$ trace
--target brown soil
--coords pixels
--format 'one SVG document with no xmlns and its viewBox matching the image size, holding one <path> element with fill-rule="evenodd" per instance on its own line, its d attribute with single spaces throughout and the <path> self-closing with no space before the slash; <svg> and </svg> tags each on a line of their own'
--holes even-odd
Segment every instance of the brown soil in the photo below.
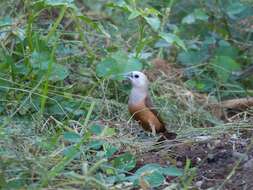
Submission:
<svg viewBox="0 0 253 190">
<path fill-rule="evenodd" d="M 226 190 L 253 190 L 253 149 L 250 143 L 253 133 L 252 131 L 246 131 L 241 133 L 239 137 L 235 137 L 235 135 L 223 135 L 214 139 L 209 139 L 204 142 L 190 142 L 178 143 L 165 153 L 163 149 L 158 152 L 151 151 L 140 155 L 137 163 L 137 167 L 140 167 L 148 163 L 158 163 L 162 165 L 177 165 L 177 167 L 184 168 L 187 159 L 191 160 L 191 168 L 196 168 L 196 173 L 189 174 L 194 176 L 191 189 L 206 189 L 210 188 Z M 168 182 L 175 179 L 168 176 Z"/>
</svg>

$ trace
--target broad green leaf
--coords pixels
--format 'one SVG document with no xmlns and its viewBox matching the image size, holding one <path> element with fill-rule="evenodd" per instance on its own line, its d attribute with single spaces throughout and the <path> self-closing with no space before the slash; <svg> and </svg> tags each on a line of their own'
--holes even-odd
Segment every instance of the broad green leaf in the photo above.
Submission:
<svg viewBox="0 0 253 190">
<path fill-rule="evenodd" d="M 182 19 L 182 23 L 185 24 L 191 24 L 195 22 L 196 20 L 193 14 L 190 14 L 188 15 Z"/>
<path fill-rule="evenodd" d="M 64 139 L 70 142 L 77 143 L 79 143 L 81 140 L 81 136 L 78 134 L 74 132 L 65 132 L 63 135 Z"/>
<path fill-rule="evenodd" d="M 179 53 L 177 58 L 180 63 L 184 65 L 196 65 L 201 63 L 207 59 L 208 57 L 208 53 L 207 55 L 206 51 L 198 50 L 200 51 L 193 51 L 183 52 Z"/>
<path fill-rule="evenodd" d="M 12 18 L 10 17 L 2 17 L 4 18 L 0 19 L 0 28 L 3 27 L 7 26 L 11 26 L 12 24 Z"/>
<path fill-rule="evenodd" d="M 214 81 L 210 80 L 205 80 L 189 79 L 191 80 L 187 80 L 185 83 L 188 88 L 200 91 L 201 92 L 209 92 L 213 87 L 214 89 L 215 85 Z"/>
<path fill-rule="evenodd" d="M 69 75 L 69 71 L 68 70 L 64 65 L 58 64 L 53 64 L 53 68 L 49 78 L 49 80 L 54 81 L 59 81 L 63 80 Z"/>
<path fill-rule="evenodd" d="M 92 125 L 90 128 L 91 133 L 95 135 L 100 135 L 102 132 L 104 127 L 103 127 L 100 125 L 94 124 L 96 125 Z"/>
<path fill-rule="evenodd" d="M 218 56 L 226 56 L 230 57 L 234 59 L 238 56 L 238 50 L 234 47 L 233 47 L 227 42 L 223 40 L 219 41 L 219 46 L 216 50 L 215 48 L 215 55 Z"/>
<path fill-rule="evenodd" d="M 235 60 L 230 57 L 224 56 L 218 56 L 212 61 L 212 65 L 215 67 L 213 68 L 219 79 L 220 80 L 223 82 L 227 82 L 230 76 L 233 71 L 237 71 L 240 70 L 240 66 Z"/>
<path fill-rule="evenodd" d="M 142 175 L 139 179 L 139 184 L 143 175 L 143 177 L 145 181 L 147 181 L 151 189 L 152 188 L 153 188 L 161 186 L 163 183 L 164 185 L 165 178 L 160 172 L 156 171 L 147 171 L 143 173 L 142 174 Z"/>
<path fill-rule="evenodd" d="M 159 36 L 171 45 L 175 44 L 176 45 L 186 51 L 186 47 L 184 43 L 177 35 L 170 33 L 159 33 Z"/>
<path fill-rule="evenodd" d="M 157 16 L 162 14 L 159 12 L 159 11 L 152 7 L 148 7 L 150 8 L 145 8 L 143 12 L 147 15 L 154 15 Z"/>
<path fill-rule="evenodd" d="M 160 21 L 158 17 L 154 16 L 152 17 L 144 17 L 144 18 L 149 25 L 151 26 L 154 31 L 158 31 L 160 27 Z"/>
<path fill-rule="evenodd" d="M 108 158 L 112 156 L 114 153 L 118 151 L 118 148 L 117 147 L 112 145 L 108 143 L 106 143 L 103 145 L 104 153 L 105 151 L 105 156 Z"/>
<path fill-rule="evenodd" d="M 134 10 L 123 0 L 119 0 L 115 2 L 111 2 L 107 3 L 107 7 L 116 8 L 120 8 L 126 12 L 131 12 Z"/>
<path fill-rule="evenodd" d="M 118 168 L 116 169 L 122 170 L 122 172 L 126 171 L 130 171 L 131 170 L 135 167 L 136 163 L 136 159 L 135 158 L 132 154 L 128 153 L 125 153 L 112 160 L 112 163 L 113 167 Z"/>
<path fill-rule="evenodd" d="M 102 61 L 96 66 L 96 73 L 97 73 L 99 77 L 108 77 L 114 74 L 116 74 L 120 72 L 119 68 L 120 66 L 117 62 L 117 61 L 109 57 L 107 58 L 106 58 Z"/>
<path fill-rule="evenodd" d="M 0 102 L 0 114 L 2 114 L 4 112 L 5 108 L 4 103 Z"/>
<path fill-rule="evenodd" d="M 34 51 L 31 56 L 30 61 L 33 69 L 34 69 L 38 72 L 45 74 L 48 69 L 50 61 L 50 56 L 48 52 L 40 52 Z M 64 80 L 69 74 L 68 70 L 65 66 L 55 63 L 53 65 L 52 71 L 50 75 L 49 80 L 54 81 Z"/>
<path fill-rule="evenodd" d="M 200 9 L 195 9 L 194 12 L 194 16 L 196 20 L 208 21 L 208 17 L 209 18 L 207 14 L 205 14 L 207 13 Z"/>
<path fill-rule="evenodd" d="M 127 61 L 128 60 L 128 56 L 125 52 L 121 51 L 117 51 L 119 52 L 116 52 L 112 54 L 111 53 L 111 58 L 112 58 L 118 63 L 122 62 L 122 60 Z"/>
<path fill-rule="evenodd" d="M 25 33 L 25 31 L 23 29 L 19 28 L 14 28 L 16 29 L 11 32 L 16 36 L 22 41 L 26 38 Z"/>
<path fill-rule="evenodd" d="M 131 20 L 141 15 L 141 13 L 137 10 L 133 10 L 129 16 L 128 19 Z"/>
<path fill-rule="evenodd" d="M 131 57 L 129 58 L 127 54 L 124 52 L 119 51 L 119 52 L 112 53 L 112 54 L 97 64 L 96 69 L 96 73 L 97 73 L 99 77 L 111 77 L 114 79 L 122 79 L 122 76 L 124 73 L 136 70 L 141 70 L 142 68 L 142 64 L 137 58 Z"/>
<path fill-rule="evenodd" d="M 43 4 L 44 4 L 45 8 L 47 6 L 57 7 L 55 6 L 65 6 L 69 8 L 77 9 L 75 5 L 74 4 L 74 0 L 39 0 L 33 3 L 35 4 L 32 5 L 38 6 L 36 5 Z"/>
<path fill-rule="evenodd" d="M 208 20 L 208 16 L 203 10 L 199 9 L 195 9 L 194 12 L 188 15 L 182 19 L 182 23 L 185 24 L 192 24 L 196 22 L 197 20 L 206 21 Z"/>
<path fill-rule="evenodd" d="M 178 169 L 178 168 L 173 166 L 169 166 L 169 167 L 162 168 L 162 171 L 163 175 L 168 176 L 182 176 L 183 174 L 183 170 L 182 169 Z"/>
<path fill-rule="evenodd" d="M 125 64 L 124 68 L 124 72 L 137 71 L 141 70 L 142 68 L 142 63 L 139 61 L 140 60 L 134 57 L 130 57 L 132 58 L 129 58 Z"/>
<path fill-rule="evenodd" d="M 247 6 L 238 1 L 239 2 L 232 2 L 228 5 L 226 9 L 226 13 L 232 18 L 234 18 L 235 15 L 239 14 L 244 11 L 247 7 Z"/>
<path fill-rule="evenodd" d="M 183 174 L 182 170 L 179 169 L 173 166 L 171 167 L 165 167 L 165 168 L 155 163 L 150 163 L 152 164 L 147 164 L 137 170 L 134 175 L 129 177 L 128 179 L 133 182 L 136 185 L 140 183 L 141 176 L 143 176 L 150 186 L 151 187 L 157 187 L 163 184 L 165 179 L 164 176 L 182 176 Z"/>
<path fill-rule="evenodd" d="M 32 68 L 37 69 L 43 70 L 47 70 L 48 68 L 49 63 L 50 59 L 50 56 L 48 52 L 40 52 L 34 51 L 31 56 L 30 61 Z"/>
<path fill-rule="evenodd" d="M 111 128 L 106 126 L 103 130 L 101 134 L 100 135 L 104 137 L 110 137 L 114 135 L 115 135 L 115 128 Z"/>
<path fill-rule="evenodd" d="M 93 140 L 89 142 L 87 146 L 89 147 L 87 148 L 98 150 L 102 147 L 105 142 L 101 140 Z"/>
</svg>

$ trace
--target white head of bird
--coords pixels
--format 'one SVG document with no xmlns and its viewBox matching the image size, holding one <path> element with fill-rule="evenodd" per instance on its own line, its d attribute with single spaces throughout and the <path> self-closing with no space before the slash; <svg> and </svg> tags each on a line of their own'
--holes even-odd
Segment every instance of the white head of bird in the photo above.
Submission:
<svg viewBox="0 0 253 190">
<path fill-rule="evenodd" d="M 130 80 L 131 83 L 133 88 L 137 88 L 141 90 L 147 90 L 148 88 L 148 84 L 149 82 L 145 74 L 139 71 L 133 71 L 128 73 L 127 72 L 126 76 L 128 80 Z"/>
<path fill-rule="evenodd" d="M 145 74 L 139 71 L 134 71 L 130 72 L 125 75 L 128 80 L 130 80 L 132 87 L 132 89 L 129 98 L 129 104 L 133 104 L 143 100 L 143 99 L 147 97 L 148 93 L 148 86 L 149 82 Z"/>
</svg>

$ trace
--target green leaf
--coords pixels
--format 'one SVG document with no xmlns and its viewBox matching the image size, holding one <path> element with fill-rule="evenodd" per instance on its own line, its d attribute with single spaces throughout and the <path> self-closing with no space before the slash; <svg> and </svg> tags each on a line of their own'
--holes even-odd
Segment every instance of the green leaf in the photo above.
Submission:
<svg viewBox="0 0 253 190">
<path fill-rule="evenodd" d="M 20 28 L 17 28 L 13 30 L 12 33 L 16 36 L 22 41 L 26 38 L 25 34 L 25 30 L 24 30 Z"/>
<path fill-rule="evenodd" d="M 130 15 L 129 14 L 128 20 L 131 20 L 141 15 L 141 13 L 137 10 L 133 10 Z"/>
<path fill-rule="evenodd" d="M 32 68 L 42 70 L 47 70 L 48 68 L 50 57 L 49 53 L 47 52 L 39 52 L 36 51 L 32 52 L 31 56 L 30 61 Z"/>
<path fill-rule="evenodd" d="M 101 134 L 100 135 L 104 137 L 110 137 L 114 135 L 115 135 L 116 131 L 115 133 L 115 128 L 111 128 L 106 126 L 103 130 Z"/>
<path fill-rule="evenodd" d="M 174 44 L 186 51 L 187 50 L 185 45 L 183 41 L 176 35 L 171 33 L 159 33 L 159 36 L 167 42 L 172 45 Z"/>
<path fill-rule="evenodd" d="M 195 9 L 194 11 L 194 15 L 196 20 L 208 21 L 208 17 L 209 18 L 207 14 L 205 14 L 207 13 L 200 9 Z"/>
<path fill-rule="evenodd" d="M 49 80 L 54 81 L 60 81 L 65 79 L 69 74 L 69 73 L 68 69 L 64 66 L 60 64 L 53 64 L 53 68 L 49 78 Z"/>
<path fill-rule="evenodd" d="M 112 145 L 108 143 L 104 143 L 106 144 L 103 144 L 103 148 L 105 153 L 105 155 L 107 158 L 111 157 L 114 153 L 118 151 L 118 148 L 117 147 Z"/>
<path fill-rule="evenodd" d="M 150 186 L 151 187 L 157 187 L 163 184 L 165 179 L 164 176 L 182 176 L 183 174 L 182 170 L 179 169 L 173 166 L 171 167 L 163 167 L 158 164 L 154 163 L 150 163 L 152 164 L 147 164 L 137 170 L 134 175 L 129 177 L 128 179 L 136 184 L 139 184 L 141 177 L 142 176 L 144 176 L 144 178 L 148 183 Z"/>
<path fill-rule="evenodd" d="M 154 31 L 158 31 L 160 27 L 160 23 L 161 25 L 159 18 L 155 16 L 151 17 L 144 17 L 144 18 L 149 25 L 151 26 Z"/>
<path fill-rule="evenodd" d="M 54 7 L 61 6 L 67 6 L 65 7 L 76 9 L 76 6 L 74 4 L 74 0 L 39 0 L 33 3 L 35 4 L 32 5 L 37 6 L 43 4 L 44 6 L 45 7 L 50 6 Z"/>
<path fill-rule="evenodd" d="M 196 20 L 193 14 L 191 14 L 187 15 L 187 16 L 183 18 L 182 23 L 185 24 L 191 24 L 195 22 Z"/>
<path fill-rule="evenodd" d="M 114 74 L 120 73 L 119 68 L 117 61 L 109 57 L 110 58 L 106 58 L 102 61 L 96 66 L 96 73 L 97 73 L 99 77 L 108 77 Z"/>
<path fill-rule="evenodd" d="M 219 46 L 216 50 L 215 48 L 215 55 L 218 56 L 226 56 L 230 57 L 234 59 L 238 56 L 238 50 L 234 47 L 231 46 L 230 43 L 226 42 L 228 41 L 221 40 L 220 42 L 219 40 Z"/>
<path fill-rule="evenodd" d="M 0 19 L 0 27 L 11 26 L 13 24 L 12 19 L 11 17 L 5 16 L 7 17 L 2 17 L 4 18 Z"/>
<path fill-rule="evenodd" d="M 102 147 L 105 142 L 101 140 L 93 140 L 88 143 L 88 147 L 91 149 L 99 150 L 101 147 L 101 145 Z"/>
<path fill-rule="evenodd" d="M 112 163 L 113 167 L 117 168 L 118 169 L 124 171 L 122 172 L 127 171 L 128 171 L 132 170 L 135 166 L 136 165 L 136 161 L 135 157 L 131 154 L 127 152 L 112 160 Z"/>
<path fill-rule="evenodd" d="M 226 13 L 232 18 L 234 18 L 235 15 L 239 14 L 244 11 L 247 7 L 247 6 L 238 1 L 239 2 L 232 2 L 228 5 L 226 9 Z"/>
<path fill-rule="evenodd" d="M 127 72 L 138 70 L 141 70 L 142 68 L 142 64 L 139 60 L 139 59 L 132 57 L 129 58 L 127 54 L 124 52 L 119 51 L 114 53 L 113 53 L 109 56 L 96 65 L 96 73 L 97 73 L 99 77 L 111 77 L 114 79 L 118 79 L 116 80 L 122 79 L 122 75 Z"/>
<path fill-rule="evenodd" d="M 160 172 L 156 171 L 147 171 L 142 174 L 144 176 L 144 180 L 148 182 L 148 183 L 151 188 L 158 187 L 164 183 L 165 179 L 165 178 Z"/>
<path fill-rule="evenodd" d="M 217 56 L 212 62 L 214 68 L 213 68 L 217 75 L 220 81 L 221 80 L 223 82 L 227 82 L 230 76 L 233 71 L 237 71 L 240 70 L 240 66 L 235 60 L 230 57 L 224 56 Z"/>
<path fill-rule="evenodd" d="M 204 21 L 208 21 L 208 16 L 203 10 L 199 9 L 195 9 L 194 12 L 188 15 L 182 19 L 182 23 L 185 24 L 192 24 L 196 22 L 198 20 Z"/>
<path fill-rule="evenodd" d="M 177 167 L 172 166 L 168 167 L 162 168 L 162 173 L 167 176 L 182 176 L 183 174 L 183 173 L 182 169 L 178 169 Z"/>
<path fill-rule="evenodd" d="M 214 81 L 210 80 L 205 80 L 189 79 L 191 80 L 187 80 L 185 83 L 188 88 L 200 91 L 201 92 L 209 92 L 213 87 L 214 89 L 215 84 Z"/>
<path fill-rule="evenodd" d="M 200 50 L 198 51 L 193 51 L 183 52 L 179 53 L 177 59 L 181 64 L 186 65 L 196 65 L 201 63 L 207 59 L 208 58 L 208 54 L 204 50 Z"/>
<path fill-rule="evenodd" d="M 65 132 L 63 135 L 64 139 L 70 142 L 77 143 L 79 143 L 81 140 L 81 136 L 78 134 L 74 132 Z"/>
<path fill-rule="evenodd" d="M 48 69 L 50 61 L 50 56 L 49 52 L 40 52 L 34 51 L 31 56 L 30 61 L 33 69 L 39 74 L 39 72 L 43 74 L 45 74 Z M 54 81 L 64 80 L 69 74 L 68 70 L 65 66 L 58 64 L 54 63 L 53 66 L 52 71 L 50 75 L 49 80 Z"/>
<path fill-rule="evenodd" d="M 100 135 L 102 132 L 104 127 L 103 127 L 100 125 L 94 124 L 96 125 L 92 125 L 90 128 L 91 133 L 95 135 Z"/>
</svg>

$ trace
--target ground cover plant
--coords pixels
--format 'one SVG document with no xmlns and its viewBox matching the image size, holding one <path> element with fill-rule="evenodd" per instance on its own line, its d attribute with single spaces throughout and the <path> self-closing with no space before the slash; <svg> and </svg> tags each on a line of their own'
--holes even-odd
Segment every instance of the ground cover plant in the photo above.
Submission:
<svg viewBox="0 0 253 190">
<path fill-rule="evenodd" d="M 230 189 L 253 189 L 252 109 L 253 103 L 252 97 L 253 31 L 253 9 L 251 0 L 163 0 L 159 1 L 143 0 L 2 0 L 0 4 L 0 185 L 1 189 Z M 152 136 L 143 131 L 128 113 L 127 102 L 130 86 L 123 82 L 122 74 L 135 70 L 144 71 L 150 80 L 150 94 L 156 106 L 170 129 L 178 134 L 177 140 L 158 142 L 159 136 Z"/>
</svg>

